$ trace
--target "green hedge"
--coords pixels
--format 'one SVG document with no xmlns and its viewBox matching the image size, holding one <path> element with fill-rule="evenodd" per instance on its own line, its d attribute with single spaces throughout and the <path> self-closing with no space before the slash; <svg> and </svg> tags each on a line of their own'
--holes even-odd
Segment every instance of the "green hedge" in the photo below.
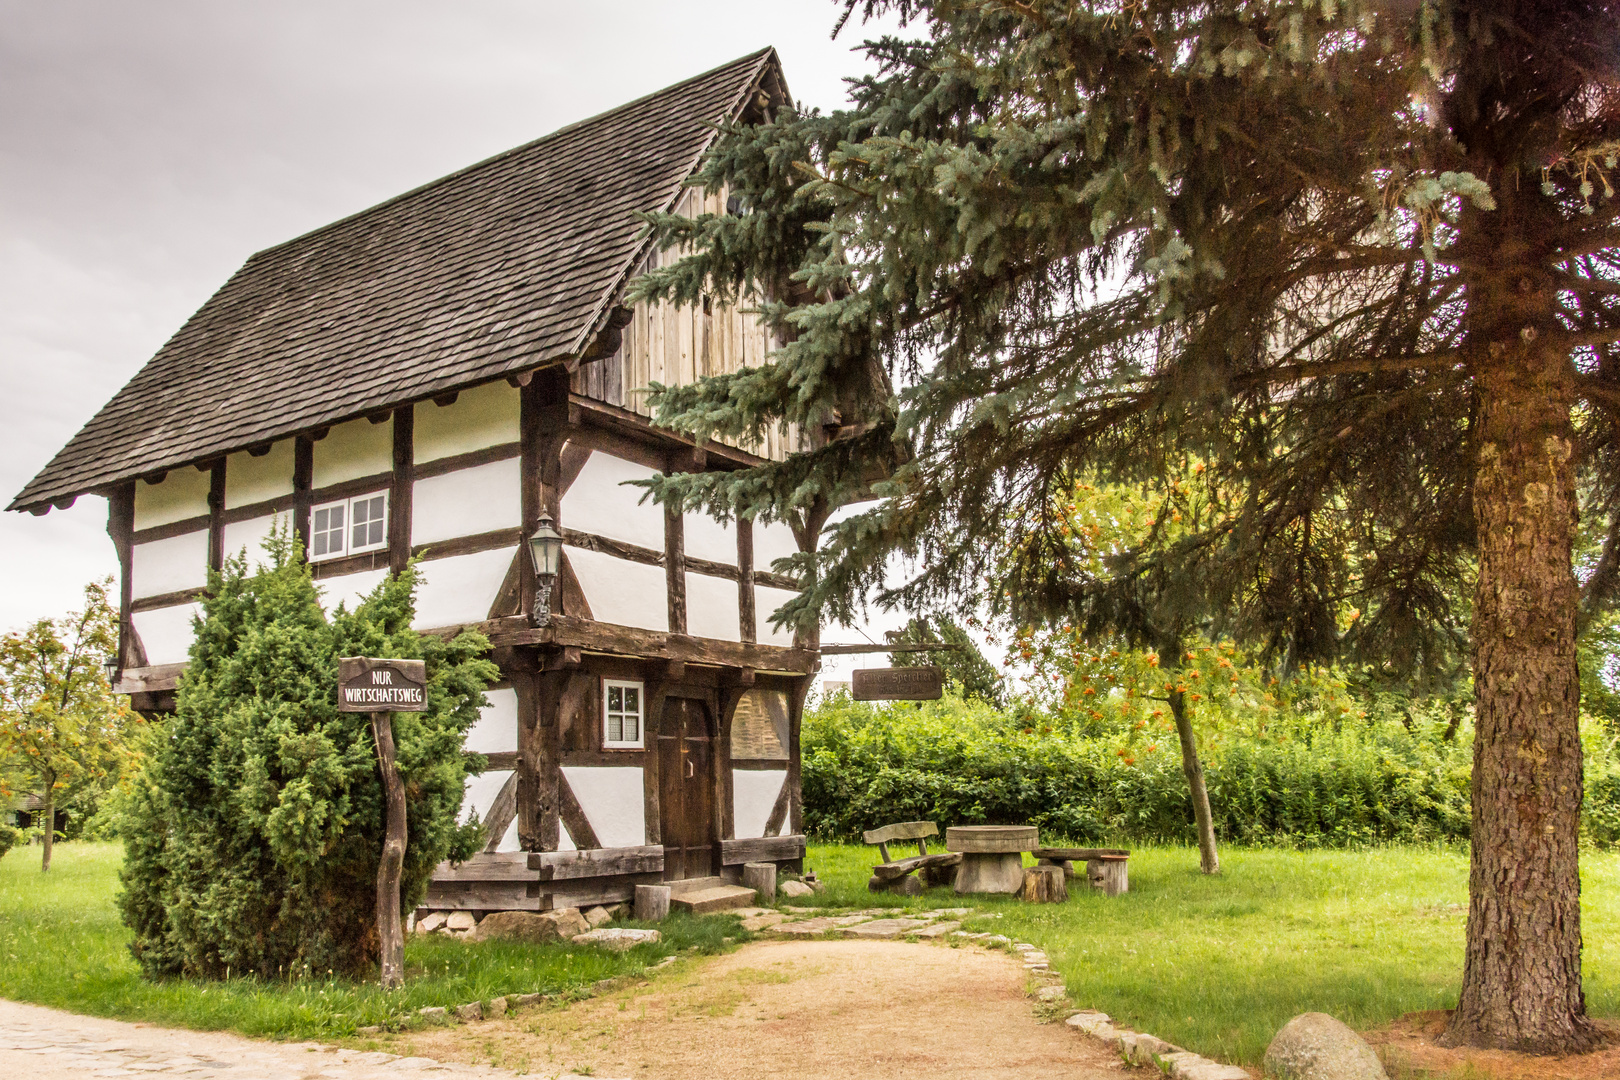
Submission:
<svg viewBox="0 0 1620 1080">
<path fill-rule="evenodd" d="M 1049 837 L 1078 841 L 1193 842 L 1191 806 L 1175 736 L 1129 742 L 1119 733 L 1067 729 L 1056 719 L 949 698 L 936 703 L 866 707 L 839 696 L 807 710 L 803 730 L 803 794 L 807 830 L 831 838 L 851 838 L 864 829 L 895 821 L 931 820 L 944 824 L 1031 823 Z M 1399 722 L 1357 720 L 1275 739 L 1211 732 L 1203 759 L 1219 838 L 1224 842 L 1324 846 L 1465 841 L 1468 837 L 1471 740 L 1466 724 L 1453 741 L 1409 730 Z M 1611 747 L 1589 722 L 1586 834 L 1596 844 L 1620 841 L 1620 770 Z"/>
</svg>

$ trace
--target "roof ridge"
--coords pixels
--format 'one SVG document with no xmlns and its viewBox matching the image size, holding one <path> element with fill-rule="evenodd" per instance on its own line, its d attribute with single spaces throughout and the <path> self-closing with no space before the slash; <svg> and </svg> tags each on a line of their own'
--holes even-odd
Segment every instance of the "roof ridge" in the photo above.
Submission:
<svg viewBox="0 0 1620 1080">
<path fill-rule="evenodd" d="M 721 64 L 702 73 L 682 80 L 586 118 L 570 123 L 527 142 L 500 152 L 416 186 L 391 197 L 253 253 L 244 261 L 244 267 L 263 257 L 329 230 L 337 228 L 433 188 L 464 176 L 576 130 L 605 120 L 613 116 L 690 85 L 695 84 L 750 61 L 756 62 L 775 51 L 773 46 L 767 46 L 754 52 Z"/>
</svg>

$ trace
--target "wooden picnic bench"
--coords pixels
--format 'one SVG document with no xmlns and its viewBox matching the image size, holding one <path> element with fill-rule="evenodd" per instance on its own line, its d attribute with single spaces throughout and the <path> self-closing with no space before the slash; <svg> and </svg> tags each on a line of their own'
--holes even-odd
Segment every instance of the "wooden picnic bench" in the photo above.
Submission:
<svg viewBox="0 0 1620 1080">
<path fill-rule="evenodd" d="M 870 892 L 886 891 L 909 895 L 920 895 L 925 882 L 929 885 L 945 884 L 954 878 L 955 868 L 963 860 L 960 853 L 944 852 L 929 854 L 925 838 L 940 835 L 935 823 L 923 821 L 892 824 L 862 833 L 864 842 L 869 845 L 877 845 L 883 862 L 873 867 L 873 875 L 867 884 Z M 891 841 L 916 841 L 919 855 L 898 860 L 891 858 L 888 845 Z M 920 871 L 922 880 L 915 874 Z"/>
<path fill-rule="evenodd" d="M 1115 849 L 1067 848 L 1035 848 L 1032 853 L 1039 865 L 1054 865 L 1062 867 L 1066 879 L 1076 877 L 1073 862 L 1085 862 L 1088 886 L 1104 891 L 1106 896 L 1115 896 L 1128 891 L 1128 850 Z"/>
</svg>

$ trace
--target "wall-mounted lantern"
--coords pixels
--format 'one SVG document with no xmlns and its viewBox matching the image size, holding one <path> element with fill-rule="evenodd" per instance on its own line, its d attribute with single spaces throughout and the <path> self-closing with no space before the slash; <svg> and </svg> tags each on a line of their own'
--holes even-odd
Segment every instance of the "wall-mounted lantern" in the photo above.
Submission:
<svg viewBox="0 0 1620 1080">
<path fill-rule="evenodd" d="M 542 515 L 534 531 L 527 541 L 536 577 L 536 590 L 531 621 L 537 626 L 549 626 L 551 616 L 550 603 L 552 591 L 559 574 L 563 537 L 553 526 L 553 519 L 548 515 Z"/>
</svg>

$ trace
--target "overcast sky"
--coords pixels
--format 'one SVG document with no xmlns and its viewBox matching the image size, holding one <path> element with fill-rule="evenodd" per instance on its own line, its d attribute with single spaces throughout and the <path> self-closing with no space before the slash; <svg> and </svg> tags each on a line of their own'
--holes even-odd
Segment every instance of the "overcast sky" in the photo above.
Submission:
<svg viewBox="0 0 1620 1080">
<path fill-rule="evenodd" d="M 777 47 L 795 98 L 827 109 L 843 101 L 843 77 L 867 68 L 853 47 L 880 28 L 853 26 L 829 40 L 838 9 L 830 0 L 616 0 L 612 4 L 523 0 L 140 0 L 0 0 L 0 487 L 4 505 L 250 254 L 498 152 L 763 47 Z M 0 514 L 0 631 L 75 607 L 85 580 L 116 571 L 103 499 L 83 496 L 73 508 L 45 515 Z"/>
</svg>

